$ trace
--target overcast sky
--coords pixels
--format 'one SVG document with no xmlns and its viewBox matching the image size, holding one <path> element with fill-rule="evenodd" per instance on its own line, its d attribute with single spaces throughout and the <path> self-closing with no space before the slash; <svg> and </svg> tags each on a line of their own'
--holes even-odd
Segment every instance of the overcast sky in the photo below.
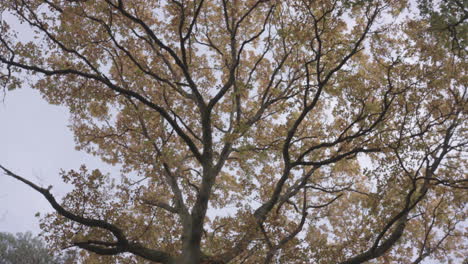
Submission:
<svg viewBox="0 0 468 264">
<path fill-rule="evenodd" d="M 0 164 L 18 174 L 44 187 L 53 185 L 52 193 L 58 197 L 63 196 L 69 188 L 62 183 L 59 174 L 61 168 L 66 170 L 78 169 L 81 164 L 85 164 L 90 168 L 104 168 L 103 172 L 109 171 L 109 167 L 104 164 L 97 158 L 82 152 L 74 151 L 74 142 L 72 133 L 67 126 L 69 117 L 67 108 L 48 104 L 41 96 L 38 91 L 28 88 L 6 92 L 4 100 L 0 104 Z M 52 209 L 48 204 L 44 197 L 24 184 L 4 174 L 0 174 L 0 232 L 20 232 L 31 231 L 36 234 L 40 232 L 38 219 L 34 216 L 36 212 L 44 213 Z M 0 99 L 4 98 L 1 93 Z"/>
</svg>

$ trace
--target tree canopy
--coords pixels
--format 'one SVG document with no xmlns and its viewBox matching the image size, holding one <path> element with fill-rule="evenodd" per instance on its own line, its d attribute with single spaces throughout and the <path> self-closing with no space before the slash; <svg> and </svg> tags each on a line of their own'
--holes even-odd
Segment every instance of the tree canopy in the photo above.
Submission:
<svg viewBox="0 0 468 264">
<path fill-rule="evenodd" d="M 19 264 L 17 263 L 26 264 L 74 264 L 74 251 L 69 251 L 63 256 L 57 256 L 51 255 L 45 245 L 44 241 L 37 237 L 33 236 L 31 232 L 13 234 L 0 232 L 0 263 L 5 264 Z"/>
<path fill-rule="evenodd" d="M 467 215 L 467 118 L 466 29 L 467 9 L 465 1 L 338 0 L 23 0 L 0 1 L 3 16 L 0 38 L 0 79 L 6 90 L 29 86 L 39 90 L 49 103 L 67 106 L 71 114 L 70 127 L 74 133 L 77 148 L 97 156 L 120 169 L 120 175 L 113 175 L 85 166 L 60 173 L 63 181 L 72 185 L 74 189 L 59 201 L 50 189 L 39 186 L 0 163 L 5 174 L 22 182 L 43 195 L 56 211 L 40 219 L 48 243 L 55 249 L 79 247 L 83 263 L 341 263 L 422 263 L 429 257 L 444 262 L 460 259 L 467 253 L 466 221 Z M 19 22 L 28 27 L 34 39 L 25 41 L 15 29 Z"/>
</svg>

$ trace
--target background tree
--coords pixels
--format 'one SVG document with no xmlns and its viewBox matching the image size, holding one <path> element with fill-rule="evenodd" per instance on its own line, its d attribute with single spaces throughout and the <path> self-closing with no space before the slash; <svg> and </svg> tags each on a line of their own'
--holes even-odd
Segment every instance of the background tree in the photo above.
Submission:
<svg viewBox="0 0 468 264">
<path fill-rule="evenodd" d="M 62 256 L 54 256 L 49 253 L 43 241 L 38 237 L 34 237 L 30 232 L 13 234 L 1 232 L 0 235 L 0 263 L 5 264 L 16 264 L 20 263 L 25 264 L 70 264 L 74 263 L 74 251 L 69 251 Z"/>
<path fill-rule="evenodd" d="M 306 0 L 276 1 L 260 0 L 232 1 L 62 0 L 9 0 L 0 2 L 0 8 L 33 29 L 36 39 L 30 43 L 19 40 L 7 21 L 3 21 L 0 42 L 1 79 L 7 89 L 15 89 L 25 82 L 39 90 L 50 103 L 66 105 L 70 109 L 77 147 L 121 167 L 121 175 L 110 175 L 85 167 L 61 173 L 63 180 L 75 188 L 59 202 L 50 191 L 3 167 L 5 174 L 23 182 L 43 195 L 57 212 L 42 219 L 42 227 L 54 249 L 74 246 L 84 249 L 82 259 L 91 263 L 143 263 L 147 261 L 167 263 L 362 263 L 372 260 L 382 263 L 421 263 L 428 256 L 444 261 L 461 258 L 466 251 L 467 241 L 460 222 L 466 219 L 467 85 L 465 53 L 453 52 L 446 38 L 433 35 L 431 16 L 404 1 L 312 1 Z"/>
<path fill-rule="evenodd" d="M 466 54 L 466 48 L 468 31 L 468 27 L 466 22 L 468 19 L 468 5 L 467 1 L 451 0 L 436 1 L 432 0 L 418 0 L 419 7 L 422 15 L 428 18 L 431 26 L 429 29 L 435 36 L 439 35 L 439 41 L 446 42 L 450 49 L 456 52 Z"/>
</svg>

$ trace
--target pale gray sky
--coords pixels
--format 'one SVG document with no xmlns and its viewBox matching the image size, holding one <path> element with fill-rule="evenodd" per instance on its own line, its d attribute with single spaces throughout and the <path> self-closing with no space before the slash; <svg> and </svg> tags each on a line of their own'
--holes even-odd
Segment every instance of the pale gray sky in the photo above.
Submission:
<svg viewBox="0 0 468 264">
<path fill-rule="evenodd" d="M 45 186 L 54 185 L 52 193 L 59 197 L 66 193 L 67 187 L 61 182 L 59 174 L 60 168 L 67 170 L 76 169 L 83 163 L 89 164 L 90 168 L 101 165 L 97 159 L 84 153 L 75 151 L 72 132 L 67 128 L 68 122 L 68 109 L 64 107 L 51 105 L 42 98 L 38 91 L 25 86 L 21 89 L 10 91 L 0 91 L 0 164 L 20 175 L 40 185 Z M 52 209 L 41 195 L 22 183 L 1 173 L 0 175 L 0 232 L 20 232 L 31 231 L 36 234 L 40 232 L 38 219 L 34 216 L 36 212 L 44 213 Z M 21 23 L 13 16 L 6 12 L 1 14 L 1 18 L 9 22 L 18 33 L 18 39 L 25 41 L 33 40 L 33 33 L 29 27 Z"/>
<path fill-rule="evenodd" d="M 20 175 L 40 185 L 45 186 L 53 185 L 52 193 L 59 197 L 65 194 L 70 188 L 64 185 L 61 181 L 59 174 L 61 168 L 66 170 L 78 169 L 81 164 L 85 164 L 90 168 L 109 168 L 97 158 L 82 152 L 74 151 L 74 142 L 72 133 L 68 128 L 68 109 L 61 106 L 50 105 L 42 98 L 38 91 L 26 88 L 7 92 L 4 101 L 0 103 L 0 164 Z M 20 232 L 31 231 L 37 234 L 39 230 L 38 219 L 34 216 L 37 211 L 43 213 L 52 209 L 41 195 L 22 183 L 1 173 L 0 178 L 0 232 Z"/>
</svg>

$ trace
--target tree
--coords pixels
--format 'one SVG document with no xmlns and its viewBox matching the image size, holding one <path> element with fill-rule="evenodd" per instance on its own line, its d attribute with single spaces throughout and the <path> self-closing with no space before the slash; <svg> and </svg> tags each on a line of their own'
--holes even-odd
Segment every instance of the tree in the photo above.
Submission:
<svg viewBox="0 0 468 264">
<path fill-rule="evenodd" d="M 65 256 L 54 256 L 50 254 L 41 239 L 33 236 L 30 232 L 22 233 L 17 233 L 16 235 L 0 232 L 0 262 L 3 264 L 15 264 L 19 263 L 26 264 L 73 264 L 74 256 L 72 251 L 68 251 Z"/>
<path fill-rule="evenodd" d="M 13 27 L 3 20 L 0 50 L 3 83 L 7 89 L 15 89 L 25 83 L 39 90 L 50 103 L 65 105 L 70 109 L 77 147 L 121 168 L 121 175 L 110 175 L 83 165 L 80 169 L 60 173 L 63 180 L 75 187 L 60 203 L 50 191 L 3 167 L 5 174 L 19 180 L 44 196 L 57 212 L 41 219 L 48 242 L 58 249 L 73 246 L 83 249 L 83 259 L 100 263 L 144 263 L 148 261 L 168 263 L 362 263 L 372 260 L 382 263 L 420 263 L 429 256 L 444 261 L 459 258 L 466 252 L 467 242 L 462 223 L 466 219 L 467 159 L 467 80 L 465 55 L 447 46 L 449 34 L 436 34 L 432 31 L 431 16 L 405 1 L 255 0 L 210 1 L 196 0 L 149 1 L 145 0 L 9 0 L 0 2 L 0 8 L 34 30 L 35 41 L 25 42 L 17 38 Z"/>
<path fill-rule="evenodd" d="M 429 22 L 431 26 L 429 30 L 438 34 L 442 34 L 442 42 L 446 42 L 450 47 L 453 50 L 466 53 L 467 31 L 468 29 L 466 21 L 468 18 L 468 5 L 466 1 L 452 0 L 439 1 L 427 0 L 418 0 L 419 7 L 421 10 L 421 14 L 429 18 Z M 449 35 L 448 39 L 446 35 Z"/>
</svg>

